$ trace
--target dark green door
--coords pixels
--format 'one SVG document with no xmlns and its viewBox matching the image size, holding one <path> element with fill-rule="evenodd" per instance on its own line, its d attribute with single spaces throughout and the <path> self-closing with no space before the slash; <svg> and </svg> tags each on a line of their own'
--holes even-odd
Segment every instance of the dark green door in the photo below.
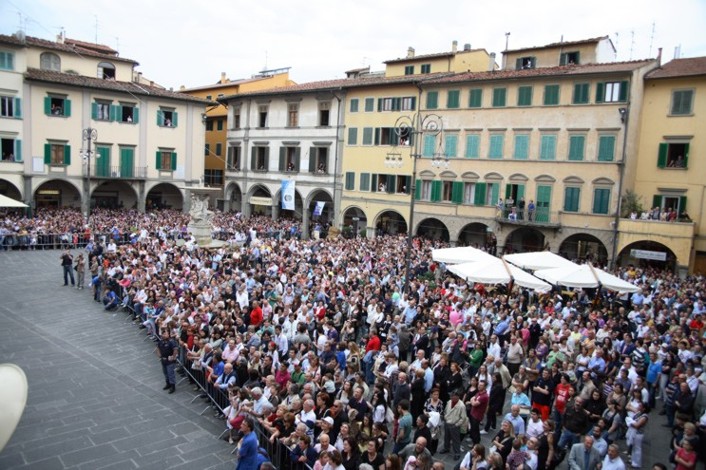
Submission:
<svg viewBox="0 0 706 470">
<path fill-rule="evenodd" d="M 552 186 L 541 185 L 537 187 L 536 215 L 536 222 L 549 222 L 550 220 L 551 192 Z"/>
<path fill-rule="evenodd" d="M 122 148 L 120 151 L 120 176 L 123 178 L 132 178 L 134 175 L 134 149 L 130 148 Z"/>
<path fill-rule="evenodd" d="M 110 177 L 110 148 L 106 147 L 97 147 L 96 151 L 95 170 L 95 176 L 102 177 Z"/>
</svg>

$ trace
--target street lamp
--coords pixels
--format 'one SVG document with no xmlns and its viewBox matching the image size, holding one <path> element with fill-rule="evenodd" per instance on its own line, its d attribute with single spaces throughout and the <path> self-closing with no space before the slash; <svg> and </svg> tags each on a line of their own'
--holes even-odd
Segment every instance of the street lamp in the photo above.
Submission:
<svg viewBox="0 0 706 470">
<path fill-rule="evenodd" d="M 443 131 L 443 120 L 438 114 L 428 114 L 423 116 L 419 112 L 409 116 L 400 116 L 395 123 L 396 142 L 405 146 L 411 139 L 410 154 L 413 164 L 411 181 L 409 190 L 410 198 L 410 206 L 407 239 L 407 246 L 405 256 L 405 276 L 403 293 L 407 291 L 411 276 L 411 260 L 416 184 L 417 162 L 422 156 L 422 141 L 425 136 L 439 136 Z M 400 168 L 403 164 L 402 154 L 398 152 L 396 143 L 394 151 L 387 154 L 385 160 L 385 167 Z M 442 152 L 436 152 L 432 157 L 431 163 L 433 167 L 440 168 L 444 166 L 448 167 L 448 161 Z"/>
<path fill-rule="evenodd" d="M 86 170 L 87 182 L 84 191 L 86 195 L 86 206 L 84 213 L 87 225 L 90 227 L 91 199 L 91 159 L 96 155 L 92 148 L 92 142 L 97 141 L 97 129 L 93 128 L 87 128 L 82 130 L 82 140 L 86 143 L 85 146 L 82 150 L 81 155 L 86 166 L 87 172 Z"/>
</svg>

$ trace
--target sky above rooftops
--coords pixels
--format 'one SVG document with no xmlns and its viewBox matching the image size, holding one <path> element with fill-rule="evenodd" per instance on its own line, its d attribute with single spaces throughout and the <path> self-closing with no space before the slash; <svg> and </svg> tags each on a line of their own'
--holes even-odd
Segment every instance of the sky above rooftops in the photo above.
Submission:
<svg viewBox="0 0 706 470">
<path fill-rule="evenodd" d="M 372 71 L 384 69 L 383 61 L 403 57 L 412 46 L 418 55 L 450 51 L 453 39 L 461 50 L 466 43 L 496 53 L 499 64 L 509 31 L 509 50 L 554 43 L 561 40 L 572 41 L 608 35 L 618 50 L 616 61 L 656 57 L 658 48 L 663 47 L 663 63 L 672 60 L 676 47 L 680 47 L 682 57 L 706 56 L 706 0 L 672 0 L 668 2 L 653 0 L 595 0 L 591 4 L 553 0 L 514 0 L 492 1 L 446 0 L 436 3 L 418 0 L 396 1 L 350 0 L 271 0 L 260 2 L 213 0 L 209 2 L 153 0 L 64 0 L 1 0 L 0 5 L 0 34 L 12 34 L 22 28 L 27 35 L 54 40 L 63 28 L 67 37 L 88 42 L 97 42 L 119 50 L 121 56 L 138 61 L 144 76 L 168 88 L 193 87 L 216 83 L 223 71 L 231 79 L 247 78 L 265 69 L 291 67 L 290 78 L 299 83 L 345 77 L 344 70 L 370 66 Z"/>
</svg>

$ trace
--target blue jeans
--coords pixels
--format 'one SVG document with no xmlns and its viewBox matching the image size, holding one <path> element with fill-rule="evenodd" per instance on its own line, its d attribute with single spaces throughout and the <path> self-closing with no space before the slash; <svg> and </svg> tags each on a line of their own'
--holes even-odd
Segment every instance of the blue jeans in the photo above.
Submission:
<svg viewBox="0 0 706 470">
<path fill-rule="evenodd" d="M 166 382 L 172 385 L 176 385 L 175 368 L 175 362 L 171 361 L 167 361 L 166 359 L 162 359 L 162 370 L 165 377 Z"/>
<path fill-rule="evenodd" d="M 570 448 L 572 445 L 578 443 L 580 440 L 580 434 L 575 433 L 566 429 L 567 428 L 562 428 L 562 432 L 556 448 L 560 449 L 568 447 Z"/>
<path fill-rule="evenodd" d="M 64 285 L 68 285 L 68 281 L 70 277 L 72 287 L 74 284 L 75 286 L 75 279 L 73 273 L 73 266 L 71 265 L 63 265 Z"/>
</svg>

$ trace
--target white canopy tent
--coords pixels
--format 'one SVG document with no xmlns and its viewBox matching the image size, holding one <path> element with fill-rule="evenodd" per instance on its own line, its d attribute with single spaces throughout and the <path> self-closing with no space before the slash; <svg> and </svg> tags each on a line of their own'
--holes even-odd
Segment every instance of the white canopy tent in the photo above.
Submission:
<svg viewBox="0 0 706 470">
<path fill-rule="evenodd" d="M 481 250 L 471 247 L 451 247 L 453 248 L 432 249 L 432 257 L 434 261 L 450 264 L 456 264 L 479 261 L 487 259 L 497 259 L 497 258 Z"/>
<path fill-rule="evenodd" d="M 25 204 L 21 202 L 16 200 L 0 194 L 0 207 L 19 208 L 26 208 L 29 207 Z"/>
<path fill-rule="evenodd" d="M 578 266 L 578 265 L 561 256 L 548 251 L 539 251 L 537 252 L 529 252 L 504 255 L 503 259 L 518 267 L 535 271 L 536 270 L 573 266 Z"/>
<path fill-rule="evenodd" d="M 600 286 L 607 289 L 619 292 L 636 292 L 640 288 L 589 264 L 578 265 L 538 270 L 534 272 L 535 276 L 550 283 L 569 287 L 582 288 L 594 288 Z"/>
<path fill-rule="evenodd" d="M 448 266 L 449 271 L 468 281 L 484 284 L 507 284 L 513 281 L 521 286 L 541 292 L 546 292 L 552 288 L 549 284 L 519 268 L 508 264 L 504 260 L 488 255 L 489 257 L 479 261 L 452 265 Z"/>
</svg>

